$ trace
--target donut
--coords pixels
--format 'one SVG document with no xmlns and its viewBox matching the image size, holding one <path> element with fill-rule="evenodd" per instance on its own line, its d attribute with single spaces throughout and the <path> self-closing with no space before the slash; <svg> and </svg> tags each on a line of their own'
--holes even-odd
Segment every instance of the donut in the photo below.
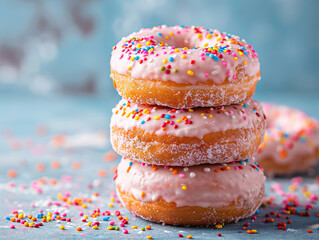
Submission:
<svg viewBox="0 0 319 240">
<path fill-rule="evenodd" d="M 206 29 L 202 27 L 166 26 L 159 26 L 153 28 L 143 29 L 124 38 L 113 48 L 110 65 L 111 69 L 111 76 L 115 88 L 122 97 L 136 103 L 165 106 L 173 108 L 186 108 L 219 106 L 240 103 L 254 95 L 256 83 L 260 80 L 260 67 L 258 56 L 252 46 L 237 36 L 232 35 L 215 30 Z"/>
<path fill-rule="evenodd" d="M 169 167 L 149 165 L 137 162 L 133 162 L 128 159 L 122 158 L 116 173 L 116 185 L 117 193 L 123 204 L 128 210 L 145 219 L 156 222 L 162 222 L 167 224 L 180 225 L 196 225 L 201 226 L 225 223 L 234 222 L 252 215 L 261 204 L 264 194 L 264 189 L 265 177 L 262 170 L 257 163 L 248 160 L 244 161 L 234 162 L 227 164 L 201 165 L 189 167 Z"/>
<path fill-rule="evenodd" d="M 240 104 L 226 106 L 206 108 L 182 109 L 173 109 L 165 107 L 143 105 L 135 103 L 122 99 L 113 110 L 113 114 L 111 120 L 111 142 L 114 150 L 123 156 L 135 161 L 151 164 L 159 165 L 180 166 L 189 166 L 207 163 L 211 164 L 218 163 L 223 163 L 251 158 L 256 152 L 263 138 L 266 122 L 262 107 L 256 100 L 249 99 Z"/>
<path fill-rule="evenodd" d="M 316 120 L 309 117 L 303 112 L 297 109 L 293 109 L 286 106 L 277 105 L 268 103 L 262 103 L 263 107 L 268 120 L 268 125 L 265 134 L 263 142 L 260 146 L 256 158 L 260 165 L 265 169 L 265 173 L 269 176 L 278 175 L 290 175 L 296 173 L 305 171 L 316 164 L 319 157 L 319 124 Z"/>
</svg>

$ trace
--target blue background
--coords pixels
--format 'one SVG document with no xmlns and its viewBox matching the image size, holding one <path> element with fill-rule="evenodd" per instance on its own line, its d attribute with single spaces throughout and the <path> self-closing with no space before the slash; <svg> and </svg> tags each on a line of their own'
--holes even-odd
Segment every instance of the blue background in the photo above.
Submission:
<svg viewBox="0 0 319 240">
<path fill-rule="evenodd" d="M 112 82 L 109 76 L 109 61 L 112 47 L 123 37 L 143 27 L 151 27 L 162 24 L 171 25 L 199 25 L 208 28 L 214 28 L 241 36 L 253 45 L 260 57 L 262 73 L 262 80 L 257 86 L 257 94 L 267 92 L 282 94 L 290 93 L 298 96 L 305 93 L 309 94 L 315 98 L 319 90 L 319 73 L 318 62 L 319 50 L 317 41 L 319 37 L 318 18 L 319 0 L 247 0 L 235 1 L 227 0 L 223 1 L 201 0 L 194 1 L 182 0 L 163 0 L 159 1 L 147 0 L 128 1 L 124 0 L 111 1 L 105 0 L 52 0 L 44 1 L 0 0 L 0 93 L 13 94 L 33 94 L 48 95 L 53 94 L 71 96 L 84 94 L 89 95 L 111 96 L 119 99 L 112 86 Z"/>
</svg>

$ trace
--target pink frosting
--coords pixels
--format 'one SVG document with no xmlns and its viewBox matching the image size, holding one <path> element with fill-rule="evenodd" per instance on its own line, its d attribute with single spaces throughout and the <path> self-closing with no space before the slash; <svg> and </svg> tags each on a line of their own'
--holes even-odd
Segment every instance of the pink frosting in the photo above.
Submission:
<svg viewBox="0 0 319 240">
<path fill-rule="evenodd" d="M 123 75 L 130 75 L 134 78 L 139 79 L 150 79 L 166 81 L 172 81 L 181 84 L 195 84 L 199 82 L 212 81 L 216 84 L 221 84 L 226 81 L 233 83 L 241 81 L 242 76 L 236 76 L 237 69 L 243 69 L 242 74 L 246 74 L 250 77 L 255 76 L 260 70 L 260 66 L 257 55 L 251 46 L 237 36 L 222 33 L 217 30 L 209 30 L 202 27 L 187 27 L 175 26 L 171 27 L 163 26 L 159 26 L 149 29 L 142 29 L 122 39 L 113 49 L 111 60 L 111 70 Z M 189 48 L 183 50 L 184 46 Z"/>
<path fill-rule="evenodd" d="M 156 170 L 151 166 L 128 160 L 123 158 L 118 167 L 117 172 L 116 185 L 122 191 L 130 193 L 138 200 L 144 202 L 151 202 L 161 198 L 167 202 L 172 202 L 176 203 L 177 207 L 189 206 L 210 207 L 221 207 L 229 205 L 234 200 L 239 200 L 236 204 L 240 209 L 244 202 L 253 203 L 264 185 L 265 177 L 261 168 L 255 163 L 245 161 L 235 162 L 227 164 L 201 165 L 192 167 L 162 167 L 156 166 Z M 142 198 L 142 192 L 146 195 Z"/>
<path fill-rule="evenodd" d="M 214 132 L 226 131 L 230 129 L 234 130 L 243 128 L 248 129 L 255 129 L 265 118 L 261 104 L 255 100 L 249 99 L 240 104 L 236 104 L 228 106 L 205 108 L 197 108 L 186 110 L 179 110 L 163 107 L 148 107 L 144 105 L 129 102 L 129 101 L 122 99 L 113 110 L 113 115 L 111 119 L 111 127 L 116 126 L 123 129 L 128 130 L 136 127 L 150 133 L 155 133 L 159 135 L 165 135 L 169 134 L 179 137 L 196 137 L 201 139 L 207 134 Z"/>
<path fill-rule="evenodd" d="M 299 110 L 290 108 L 286 106 L 279 106 L 274 104 L 262 103 L 263 107 L 268 120 L 268 125 L 265 134 L 264 141 L 258 150 L 257 161 L 261 163 L 266 158 L 271 158 L 278 164 L 284 165 L 289 164 L 294 168 L 294 171 L 303 170 L 303 166 L 294 166 L 294 162 L 301 157 L 314 155 L 315 148 L 319 148 L 319 123 L 315 120 L 309 117 L 303 112 Z M 309 160 L 309 165 L 314 165 L 317 159 L 314 158 Z M 267 174 L 271 174 L 269 171 Z"/>
</svg>

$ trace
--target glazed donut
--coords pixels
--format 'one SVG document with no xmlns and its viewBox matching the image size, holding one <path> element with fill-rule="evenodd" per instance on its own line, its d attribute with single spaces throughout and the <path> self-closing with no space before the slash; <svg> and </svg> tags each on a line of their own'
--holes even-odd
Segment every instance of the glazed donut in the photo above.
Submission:
<svg viewBox="0 0 319 240">
<path fill-rule="evenodd" d="M 181 166 L 189 166 L 207 163 L 211 164 L 228 162 L 251 158 L 256 152 L 262 140 L 266 123 L 262 107 L 257 101 L 250 99 L 241 104 L 227 106 L 207 108 L 197 108 L 185 110 L 181 109 L 179 110 L 163 107 L 149 106 L 133 103 L 123 99 L 116 106 L 113 110 L 113 114 L 111 120 L 111 142 L 114 149 L 121 155 L 135 161 L 158 165 Z"/>
<path fill-rule="evenodd" d="M 260 66 L 257 55 L 251 46 L 236 36 L 214 30 L 208 30 L 202 27 L 187 27 L 177 26 L 171 27 L 160 26 L 149 29 L 143 29 L 124 38 L 113 48 L 111 59 L 111 76 L 115 87 L 119 93 L 124 98 L 136 103 L 165 106 L 176 108 L 208 107 L 234 104 L 243 102 L 254 94 L 256 84 L 260 78 Z"/>
<path fill-rule="evenodd" d="M 303 112 L 299 110 L 267 103 L 263 103 L 263 107 L 268 120 L 268 124 L 262 145 L 260 145 L 256 159 L 265 170 L 265 172 L 268 176 L 279 175 L 288 175 L 299 172 L 303 172 L 316 164 L 319 157 L 319 123 L 315 120 L 309 117 Z"/>
<path fill-rule="evenodd" d="M 226 164 L 202 165 L 187 167 L 173 167 L 153 166 L 131 161 L 123 157 L 117 169 L 116 182 L 117 193 L 126 208 L 130 211 L 150 221 L 161 222 L 176 225 L 212 225 L 232 222 L 236 222 L 253 214 L 261 204 L 264 194 L 264 189 L 265 177 L 262 170 L 256 162 L 243 161 Z"/>
</svg>

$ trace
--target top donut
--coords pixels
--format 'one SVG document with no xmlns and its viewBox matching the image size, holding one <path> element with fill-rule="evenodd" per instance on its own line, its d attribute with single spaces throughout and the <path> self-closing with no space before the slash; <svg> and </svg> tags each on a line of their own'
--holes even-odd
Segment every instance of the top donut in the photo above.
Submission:
<svg viewBox="0 0 319 240">
<path fill-rule="evenodd" d="M 172 26 L 159 26 L 154 28 L 144 29 L 123 38 L 113 49 L 111 59 L 111 76 L 115 87 L 121 96 L 131 101 L 142 104 L 158 105 L 176 108 L 208 107 L 240 103 L 254 95 L 256 83 L 260 80 L 260 67 L 258 56 L 252 46 L 237 36 L 232 35 L 215 30 L 211 30 L 200 27 Z"/>
</svg>

